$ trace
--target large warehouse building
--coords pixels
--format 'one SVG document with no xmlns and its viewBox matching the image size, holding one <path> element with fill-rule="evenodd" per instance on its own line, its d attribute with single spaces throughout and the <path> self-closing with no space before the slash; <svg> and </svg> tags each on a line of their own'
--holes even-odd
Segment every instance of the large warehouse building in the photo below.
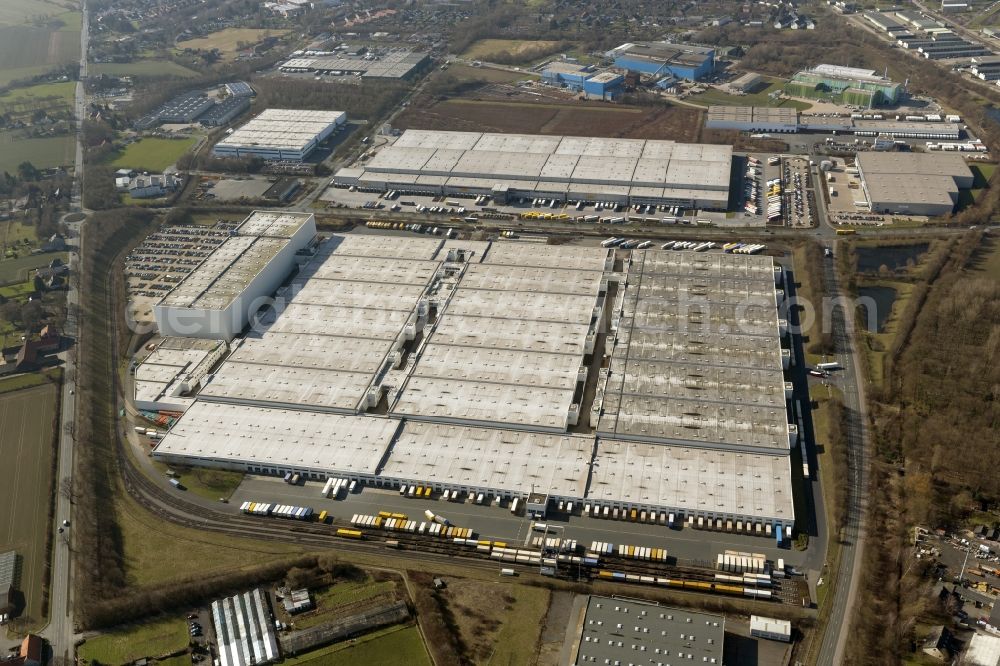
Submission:
<svg viewBox="0 0 1000 666">
<path fill-rule="evenodd" d="M 692 80 L 698 80 L 711 74 L 715 67 L 715 48 L 665 42 L 651 42 L 649 43 L 626 43 L 606 53 L 605 56 L 613 60 L 616 67 L 654 77 L 670 75 L 677 78 Z"/>
<path fill-rule="evenodd" d="M 516 197 L 679 205 L 689 208 L 724 210 L 728 207 L 732 152 L 731 145 L 686 144 L 669 141 L 417 130 L 407 130 L 391 145 L 385 147 L 361 167 L 343 168 L 334 176 L 334 184 L 343 187 L 356 185 L 405 193 L 442 195 L 457 194 L 489 194 L 502 201 Z"/>
<path fill-rule="evenodd" d="M 616 272 L 612 251 L 602 248 L 357 235 L 328 238 L 279 297 L 274 317 L 238 342 L 154 452 L 156 458 L 172 464 L 196 464 L 268 474 L 300 473 L 306 478 L 346 477 L 385 488 L 415 483 L 436 488 L 521 498 L 538 492 L 558 501 L 590 501 L 595 507 L 640 508 L 779 526 L 794 525 L 789 453 L 797 435 L 786 414 L 784 327 L 777 314 L 781 273 L 770 257 L 638 251 Z M 600 325 L 608 316 L 615 323 L 603 357 L 594 358 Z M 607 300 L 611 282 L 617 283 L 617 298 Z"/>
<path fill-rule="evenodd" d="M 227 239 L 176 285 L 154 308 L 154 315 L 161 335 L 230 341 L 246 327 L 252 315 L 289 275 L 296 264 L 296 254 L 308 246 L 316 236 L 315 216 L 309 213 L 255 211 L 242 222 Z"/>
<path fill-rule="evenodd" d="M 722 106 L 714 105 L 709 107 L 706 119 L 705 126 L 710 129 L 717 129 L 762 132 L 793 133 L 798 131 L 798 113 L 796 109 L 791 107 L 754 107 Z"/>
<path fill-rule="evenodd" d="M 287 73 L 309 73 L 358 76 L 364 79 L 406 79 L 430 63 L 430 57 L 425 53 L 414 52 L 407 49 L 393 49 L 376 55 L 372 54 L 358 55 L 325 53 L 321 55 L 311 55 L 304 53 L 290 59 L 279 66 L 280 71 Z"/>
<path fill-rule="evenodd" d="M 219 157 L 238 158 L 257 157 L 268 160 L 293 161 L 302 161 L 324 140 L 346 121 L 346 114 L 339 111 L 321 111 L 278 109 L 268 109 L 216 144 L 212 152 Z"/>
<path fill-rule="evenodd" d="M 864 190 L 873 212 L 908 214 L 926 216 L 939 216 L 951 213 L 958 201 L 959 190 L 971 188 L 974 178 L 963 156 L 952 153 L 894 153 L 862 152 L 857 155 L 857 165 Z"/>
</svg>

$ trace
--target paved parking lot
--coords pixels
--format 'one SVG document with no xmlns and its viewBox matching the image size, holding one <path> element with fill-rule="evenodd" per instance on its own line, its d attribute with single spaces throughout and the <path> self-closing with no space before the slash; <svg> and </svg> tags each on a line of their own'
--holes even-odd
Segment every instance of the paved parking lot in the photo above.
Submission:
<svg viewBox="0 0 1000 666">
<path fill-rule="evenodd" d="M 793 227 L 808 227 L 813 225 L 815 210 L 814 194 L 811 184 L 809 160 L 805 157 L 783 158 L 781 173 L 783 186 L 784 208 L 784 221 L 786 226 Z"/>
<path fill-rule="evenodd" d="M 371 219 L 377 219 L 380 212 L 386 214 L 397 212 L 426 215 L 429 224 L 453 222 L 469 217 L 527 222 L 534 220 L 550 220 L 591 224 L 619 224 L 636 223 L 696 226 L 699 220 L 710 223 L 714 226 L 763 224 L 763 219 L 737 214 L 713 211 L 696 211 L 677 206 L 653 205 L 631 206 L 609 202 L 562 202 L 544 198 L 519 200 L 505 204 L 498 203 L 491 198 L 472 195 L 459 195 L 441 196 L 406 194 L 390 197 L 379 191 L 363 191 L 329 186 L 319 199 L 329 206 L 353 208 L 371 212 Z"/>
</svg>

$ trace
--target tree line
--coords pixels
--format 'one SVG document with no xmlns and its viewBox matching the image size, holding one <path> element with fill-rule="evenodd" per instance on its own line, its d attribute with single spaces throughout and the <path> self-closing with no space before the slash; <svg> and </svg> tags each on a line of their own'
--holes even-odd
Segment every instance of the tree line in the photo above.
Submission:
<svg viewBox="0 0 1000 666">
<path fill-rule="evenodd" d="M 891 350 L 884 390 L 869 400 L 874 452 L 870 483 L 869 528 L 878 533 L 878 543 L 865 549 L 862 585 L 849 650 L 851 664 L 897 663 L 909 654 L 919 623 L 947 621 L 947 609 L 931 598 L 930 589 L 934 581 L 930 562 L 912 560 L 912 526 L 959 528 L 972 511 L 1000 504 L 1000 446 L 995 435 L 1000 429 L 1000 341 L 1000 283 L 983 268 L 1000 250 L 997 240 L 974 231 L 956 240 L 939 265 L 928 272 L 928 288 L 901 345 Z"/>
<path fill-rule="evenodd" d="M 100 603 L 121 596 L 128 586 L 120 530 L 115 519 L 114 503 L 120 481 L 116 460 L 115 390 L 113 381 L 118 359 L 112 357 L 114 334 L 123 339 L 128 332 L 108 330 L 109 322 L 120 320 L 111 309 L 118 303 L 124 303 L 121 269 L 115 258 L 153 229 L 154 218 L 151 212 L 140 209 L 118 209 L 94 214 L 84 228 L 81 259 L 80 320 L 81 333 L 78 348 L 78 395 L 75 425 L 76 449 L 75 576 L 78 619 L 85 626 L 93 626 Z M 122 298 L 116 302 L 112 295 L 115 290 Z"/>
</svg>

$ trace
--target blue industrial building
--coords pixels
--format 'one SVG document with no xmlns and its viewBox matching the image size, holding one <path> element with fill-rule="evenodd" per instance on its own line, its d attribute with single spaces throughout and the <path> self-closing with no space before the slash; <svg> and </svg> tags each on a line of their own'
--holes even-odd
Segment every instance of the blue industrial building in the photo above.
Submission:
<svg viewBox="0 0 1000 666">
<path fill-rule="evenodd" d="M 624 80 L 624 75 L 612 72 L 602 72 L 591 77 L 584 82 L 584 93 L 588 99 L 615 100 L 620 96 L 623 88 Z"/>
<path fill-rule="evenodd" d="M 544 83 L 582 93 L 589 99 L 616 100 L 621 94 L 624 82 L 624 76 L 613 72 L 595 72 L 593 67 L 563 62 L 554 62 L 545 67 L 542 72 L 542 79 Z"/>
<path fill-rule="evenodd" d="M 662 42 L 650 43 L 626 43 L 607 53 L 607 57 L 613 59 L 615 66 L 622 69 L 652 76 L 661 76 L 669 73 L 678 78 L 689 80 L 699 80 L 713 73 L 715 61 L 715 48 Z"/>
</svg>

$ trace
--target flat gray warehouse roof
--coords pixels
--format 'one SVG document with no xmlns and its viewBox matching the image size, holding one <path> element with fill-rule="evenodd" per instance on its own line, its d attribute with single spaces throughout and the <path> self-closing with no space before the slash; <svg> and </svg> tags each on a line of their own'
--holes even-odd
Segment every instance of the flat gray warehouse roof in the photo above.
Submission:
<svg viewBox="0 0 1000 666">
<path fill-rule="evenodd" d="M 204 463 L 267 473 L 294 471 L 522 496 L 534 491 L 600 505 L 655 507 L 693 514 L 792 523 L 788 426 L 775 292 L 776 273 L 769 257 L 637 250 L 618 272 L 610 249 L 507 241 L 487 242 L 352 234 L 328 238 L 277 299 L 259 328 L 237 342 L 190 407 L 159 444 L 154 455 L 168 463 Z M 610 307 L 613 324 L 604 349 L 610 360 L 594 359 L 598 330 Z M 717 325 L 707 332 L 691 326 L 691 312 L 704 313 Z M 588 377 L 598 380 L 593 414 L 585 389 Z M 614 304 L 606 301 L 611 278 L 619 288 Z M 758 330 L 740 332 L 737 325 L 748 322 Z M 690 299 L 701 299 L 692 310 L 680 306 Z"/>
<path fill-rule="evenodd" d="M 594 410 L 599 413 L 598 435 L 638 441 L 701 445 L 710 448 L 774 453 L 787 452 L 790 445 L 785 383 L 783 379 L 773 259 L 764 256 L 639 251 L 633 252 L 620 299 L 620 318 L 610 342 L 612 359 L 604 386 L 599 385 Z M 720 341 L 735 332 L 734 341 L 745 350 L 740 360 L 760 364 L 756 367 L 732 367 L 724 349 L 720 355 L 726 368 L 714 365 L 711 345 L 698 355 L 691 352 L 705 334 L 718 351 Z M 637 356 L 630 355 L 634 334 L 637 342 Z M 760 343 L 749 343 L 747 338 L 760 337 Z"/>
<path fill-rule="evenodd" d="M 610 503 L 670 507 L 679 512 L 738 516 L 791 521 L 794 514 L 793 497 L 788 480 L 791 474 L 789 457 L 649 444 L 600 438 L 587 499 Z"/>
<path fill-rule="evenodd" d="M 243 293 L 251 282 L 303 227 L 315 223 L 312 213 L 254 211 L 236 228 L 235 232 L 220 245 L 162 299 L 161 305 L 177 307 L 222 309 Z"/>
<path fill-rule="evenodd" d="M 246 148 L 297 151 L 304 150 L 334 127 L 343 123 L 347 115 L 340 111 L 323 111 L 280 109 L 266 109 L 257 116 L 217 143 L 216 148 Z"/>
<path fill-rule="evenodd" d="M 912 210 L 920 214 L 921 208 L 932 214 L 941 214 L 950 211 L 957 202 L 959 189 L 972 187 L 973 174 L 962 156 L 954 153 L 918 153 L 908 154 L 871 152 L 858 154 L 857 164 L 869 199 L 874 210 Z"/>
<path fill-rule="evenodd" d="M 267 466 L 324 468 L 342 472 L 373 474 L 400 423 L 394 419 L 339 415 L 297 410 L 275 409 L 197 401 L 171 429 L 157 447 L 158 454 L 184 458 L 246 462 Z"/>
<path fill-rule="evenodd" d="M 393 144 L 383 147 L 362 168 L 363 174 L 350 173 L 352 178 L 363 181 L 380 181 L 403 184 L 410 181 L 406 176 L 433 177 L 445 179 L 434 184 L 441 186 L 453 178 L 494 183 L 510 182 L 516 189 L 577 188 L 588 186 L 653 187 L 702 192 L 714 199 L 724 198 L 729 190 L 732 146 L 705 144 L 680 144 L 669 141 L 413 130 L 407 130 Z"/>
<path fill-rule="evenodd" d="M 382 474 L 386 478 L 524 493 L 543 488 L 552 495 L 568 497 L 583 497 L 593 445 L 592 438 L 565 434 L 561 435 L 424 423 L 409 421 L 403 429 Z"/>
<path fill-rule="evenodd" d="M 588 602 L 575 661 L 576 666 L 589 666 L 593 664 L 650 664 L 657 665 L 705 664 L 722 665 L 723 659 L 725 616 L 663 606 L 656 603 L 632 599 L 591 596 Z"/>
</svg>

